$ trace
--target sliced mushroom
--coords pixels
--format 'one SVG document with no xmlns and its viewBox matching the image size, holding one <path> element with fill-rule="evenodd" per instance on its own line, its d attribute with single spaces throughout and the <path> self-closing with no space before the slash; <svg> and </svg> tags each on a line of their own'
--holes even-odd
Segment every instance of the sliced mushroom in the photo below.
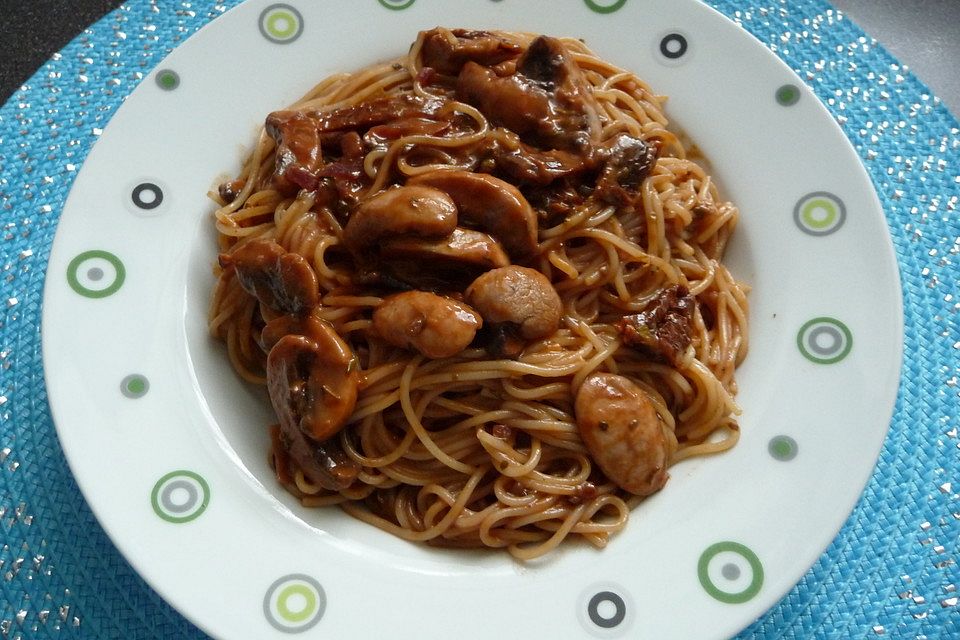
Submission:
<svg viewBox="0 0 960 640">
<path fill-rule="evenodd" d="M 219 184 L 218 193 L 221 199 L 226 203 L 232 203 L 240 194 L 247 181 L 243 178 L 239 178 Z"/>
<path fill-rule="evenodd" d="M 312 189 L 317 185 L 314 173 L 322 163 L 320 136 L 315 120 L 303 113 L 295 111 L 279 111 L 270 114 L 266 120 L 266 131 L 277 143 L 273 181 L 275 188 L 282 193 L 289 194 L 295 193 L 299 188 Z"/>
<path fill-rule="evenodd" d="M 421 50 L 421 59 L 424 66 L 432 68 L 441 74 L 456 75 L 467 61 L 474 61 L 485 66 L 493 65 L 518 56 L 522 51 L 520 46 L 490 32 L 459 29 L 450 30 L 435 28 L 423 34 L 423 44 Z"/>
<path fill-rule="evenodd" d="M 274 241 L 266 239 L 254 239 L 237 245 L 230 253 L 219 255 L 219 263 L 222 268 L 235 270 L 237 280 L 242 288 L 268 307 L 286 313 L 301 313 L 318 305 L 318 281 L 310 264 L 303 256 L 287 251 Z"/>
<path fill-rule="evenodd" d="M 429 358 L 437 359 L 453 356 L 465 349 L 473 340 L 477 331 L 482 325 L 482 318 L 470 307 L 453 299 L 422 291 L 410 291 L 387 296 L 373 314 L 373 329 L 385 342 L 401 348 L 413 348 Z"/>
<path fill-rule="evenodd" d="M 402 186 L 387 189 L 360 203 L 348 221 L 344 229 L 343 239 L 348 248 L 357 253 L 378 243 L 381 238 L 407 234 L 429 238 L 441 238 L 450 235 L 457 226 L 457 208 L 450 196 L 442 191 L 426 186 Z"/>
<path fill-rule="evenodd" d="M 267 358 L 267 384 L 271 402 L 280 422 L 281 432 L 289 453 L 312 479 L 331 491 L 347 487 L 359 471 L 359 467 L 338 451 L 338 445 L 328 441 L 342 429 L 355 407 L 360 379 L 359 364 L 351 349 L 338 335 L 330 324 L 314 316 L 303 318 L 279 317 L 264 327 L 265 343 L 273 342 Z M 276 337 L 285 329 L 294 329 L 299 332 Z"/>
<path fill-rule="evenodd" d="M 308 115 L 315 120 L 318 131 L 325 132 L 352 130 L 362 133 L 371 127 L 400 119 L 419 117 L 429 117 L 435 114 L 445 101 L 431 97 L 424 97 L 411 93 L 395 95 L 365 100 L 354 105 L 339 108 L 311 111 Z"/>
<path fill-rule="evenodd" d="M 501 242 L 510 255 L 519 258 L 528 256 L 537 250 L 537 219 L 535 213 L 525 198 L 515 186 L 491 175 L 461 170 L 440 169 L 420 174 L 408 180 L 407 185 L 432 187 L 448 194 L 457 205 L 461 221 L 482 227 Z"/>
<path fill-rule="evenodd" d="M 494 144 L 491 149 L 492 158 L 498 171 L 516 181 L 526 185 L 543 186 L 548 185 L 559 179 L 581 173 L 592 167 L 590 156 L 569 151 L 553 149 L 543 151 L 519 141 L 516 145 Z"/>
<path fill-rule="evenodd" d="M 503 358 L 512 359 L 519 357 L 526 346 L 527 341 L 520 335 L 518 326 L 510 323 L 501 323 L 497 324 L 485 324 L 478 334 L 478 342 L 483 345 L 488 353 L 493 357 L 499 359 Z"/>
<path fill-rule="evenodd" d="M 284 335 L 271 347 L 267 361 L 268 386 L 274 407 L 281 418 L 281 424 L 294 425 L 319 442 L 330 438 L 340 430 L 353 410 L 357 395 L 359 379 L 359 364 L 351 349 L 336 332 L 332 325 L 314 316 L 308 316 L 297 327 L 302 333 Z M 270 325 L 284 319 L 279 318 L 266 325 L 264 333 L 275 333 Z"/>
<path fill-rule="evenodd" d="M 534 340 L 551 335 L 558 329 L 562 310 L 562 305 L 559 296 L 549 280 L 540 271 L 515 265 L 490 270 L 478 277 L 465 292 L 467 302 L 478 311 L 485 321 L 492 324 L 509 323 L 516 326 L 520 336 L 527 340 Z"/>
<path fill-rule="evenodd" d="M 390 265 L 397 262 L 406 262 L 418 269 L 439 276 L 441 280 L 454 284 L 460 282 L 466 285 L 482 272 L 492 269 L 509 265 L 510 259 L 499 242 L 488 234 L 474 230 L 457 227 L 448 237 L 437 239 L 428 239 L 407 237 L 385 240 L 380 246 L 380 254 L 382 261 Z"/>
<path fill-rule="evenodd" d="M 458 98 L 477 107 L 495 123 L 516 132 L 522 139 L 538 147 L 548 149 L 585 150 L 599 136 L 600 126 L 597 103 L 583 74 L 564 45 L 555 38 L 540 36 L 533 41 L 517 62 L 516 73 L 503 77 L 499 76 L 496 71 L 473 62 L 466 62 L 458 76 L 457 87 Z"/>
<path fill-rule="evenodd" d="M 576 420 L 581 437 L 594 460 L 609 479 L 628 492 L 643 496 L 650 495 L 663 487 L 669 476 L 667 470 L 669 460 L 677 446 L 675 437 L 660 421 L 649 397 L 643 389 L 626 377 L 608 373 L 596 373 L 587 378 L 578 390 L 575 401 Z"/>
<path fill-rule="evenodd" d="M 263 325 L 258 338 L 258 343 L 268 355 L 274 345 L 287 335 L 309 335 L 316 330 L 315 323 L 326 323 L 315 312 L 309 315 L 289 314 L 276 317 Z"/>
<path fill-rule="evenodd" d="M 349 487 L 359 474 L 361 469 L 359 464 L 348 456 L 337 439 L 333 439 L 320 443 L 315 442 L 301 435 L 290 438 L 285 432 L 281 432 L 281 441 L 288 455 L 295 461 L 309 481 L 331 491 L 338 491 Z"/>
<path fill-rule="evenodd" d="M 686 288 L 681 285 L 675 285 L 662 291 L 640 313 L 624 316 L 617 325 L 625 344 L 677 365 L 692 341 L 692 326 L 695 302 Z"/>
<path fill-rule="evenodd" d="M 325 153 L 331 153 L 329 160 L 316 172 L 317 180 L 317 188 L 315 196 L 315 207 L 329 206 L 338 211 L 350 211 L 359 203 L 362 192 L 368 188 L 370 180 L 363 171 L 363 162 L 368 149 L 360 135 L 353 131 L 322 134 L 322 138 L 329 139 L 329 144 L 325 144 Z M 332 153 L 339 146 L 339 155 Z"/>
<path fill-rule="evenodd" d="M 597 180 L 596 192 L 599 198 L 607 203 L 622 206 L 634 203 L 640 196 L 640 192 L 643 182 L 656 164 L 657 156 L 657 147 L 629 134 L 621 133 L 606 144 L 597 154 L 604 159 L 603 167 Z"/>
</svg>

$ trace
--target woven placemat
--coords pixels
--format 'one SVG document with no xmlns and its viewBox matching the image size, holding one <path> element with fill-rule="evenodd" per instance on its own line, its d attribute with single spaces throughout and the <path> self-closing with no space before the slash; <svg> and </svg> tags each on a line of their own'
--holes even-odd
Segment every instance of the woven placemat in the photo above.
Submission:
<svg viewBox="0 0 960 640">
<path fill-rule="evenodd" d="M 741 634 L 741 638 L 960 638 L 960 568 L 960 436 L 960 216 L 956 210 L 960 193 L 960 132 L 957 121 L 922 83 L 848 19 L 821 0 L 709 0 L 711 4 L 747 29 L 797 71 L 836 117 L 861 156 L 882 201 L 900 265 L 905 313 L 904 373 L 890 431 L 872 479 L 840 534 L 812 569 L 784 599 Z M 65 199 L 87 153 L 125 97 L 171 49 L 239 1 L 197 3 L 133 0 L 89 28 L 46 64 L 0 109 L 0 222 L 2 226 L 0 361 L 0 638 L 204 638 L 202 634 L 156 595 L 116 551 L 87 507 L 69 471 L 52 424 L 43 377 L 39 331 L 43 280 L 51 244 Z"/>
</svg>

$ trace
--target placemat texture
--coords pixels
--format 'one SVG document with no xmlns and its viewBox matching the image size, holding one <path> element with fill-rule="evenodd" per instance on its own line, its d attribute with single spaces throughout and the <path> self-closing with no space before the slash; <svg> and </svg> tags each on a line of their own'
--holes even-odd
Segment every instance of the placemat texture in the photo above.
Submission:
<svg viewBox="0 0 960 640">
<path fill-rule="evenodd" d="M 738 22 L 789 64 L 828 106 L 858 151 L 880 195 L 899 260 L 905 307 L 904 373 L 890 431 L 875 472 L 856 509 L 828 550 L 789 595 L 741 634 L 740 638 L 960 638 L 960 568 L 960 385 L 960 214 L 960 132 L 957 121 L 921 82 L 843 15 L 821 0 L 709 0 L 710 4 Z M 40 333 L 43 279 L 51 244 L 65 199 L 86 155 L 126 95 L 175 46 L 239 1 L 218 3 L 133 0 L 88 29 L 40 69 L 0 110 L 0 309 L 0 638 L 203 638 L 202 634 L 161 600 L 126 563 L 97 524 L 71 476 L 52 425 L 43 378 Z"/>
</svg>

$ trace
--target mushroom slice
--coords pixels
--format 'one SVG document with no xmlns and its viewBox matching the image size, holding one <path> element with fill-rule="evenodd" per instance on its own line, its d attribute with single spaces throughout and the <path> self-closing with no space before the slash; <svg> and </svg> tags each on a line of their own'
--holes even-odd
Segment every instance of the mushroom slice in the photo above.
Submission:
<svg viewBox="0 0 960 640">
<path fill-rule="evenodd" d="M 424 33 L 421 54 L 423 65 L 434 69 L 441 74 L 456 75 L 467 61 L 474 61 L 485 66 L 494 65 L 520 55 L 522 48 L 517 44 L 506 40 L 498 35 L 485 31 L 458 29 L 450 31 L 440 28 L 436 28 Z"/>
<path fill-rule="evenodd" d="M 491 152 L 498 171 L 521 184 L 543 187 L 552 183 L 556 180 L 581 173 L 591 168 L 590 158 L 585 155 L 563 150 L 540 150 L 518 140 L 515 145 L 507 144 L 496 144 L 492 146 Z"/>
<path fill-rule="evenodd" d="M 440 238 L 450 235 L 457 225 L 457 208 L 450 196 L 442 191 L 425 185 L 393 187 L 383 191 L 360 203 L 344 227 L 343 239 L 348 248 L 358 254 L 373 246 L 382 238 L 403 235 L 412 235 L 431 238 Z"/>
<path fill-rule="evenodd" d="M 465 292 L 467 302 L 478 311 L 486 322 L 493 324 L 508 323 L 516 326 L 521 337 L 527 340 L 534 340 L 551 335 L 558 329 L 562 310 L 562 305 L 559 296 L 546 276 L 536 270 L 515 265 L 490 270 L 478 277 Z"/>
<path fill-rule="evenodd" d="M 289 252 L 272 240 L 259 238 L 238 244 L 230 253 L 219 255 L 219 265 L 225 269 L 233 268 L 240 286 L 269 308 L 288 313 L 301 313 L 315 307 L 319 302 L 318 283 L 315 273 L 306 258 L 296 253 Z"/>
<path fill-rule="evenodd" d="M 282 193 L 289 195 L 295 193 L 300 188 L 311 190 L 316 187 L 316 171 L 322 163 L 320 136 L 316 121 L 303 113 L 295 111 L 280 111 L 272 113 L 266 118 L 265 130 L 277 143 L 273 181 L 275 188 Z"/>
<path fill-rule="evenodd" d="M 600 136 L 599 108 L 588 82 L 570 53 L 559 39 L 541 36 L 533 41 L 517 61 L 515 73 L 502 77 L 493 69 L 471 62 L 465 63 L 458 76 L 457 87 L 457 98 L 475 106 L 496 124 L 516 132 L 524 141 L 544 149 L 563 149 L 573 151 L 584 151 Z"/>
<path fill-rule="evenodd" d="M 280 441 L 288 456 L 295 461 L 308 480 L 330 491 L 338 491 L 349 487 L 359 474 L 361 469 L 359 464 L 348 456 L 337 439 L 332 439 L 319 444 L 302 434 L 291 435 L 281 430 Z"/>
<path fill-rule="evenodd" d="M 268 354 L 266 372 L 269 395 L 283 432 L 290 436 L 301 433 L 318 442 L 332 438 L 345 425 L 355 406 L 360 378 L 359 364 L 351 349 L 338 335 L 332 325 L 313 315 L 287 325 L 299 329 L 302 333 L 284 335 L 273 344 Z M 278 326 L 290 322 L 282 317 L 266 325 L 263 333 L 276 337 Z"/>
<path fill-rule="evenodd" d="M 533 254 L 537 248 L 537 221 L 536 214 L 521 192 L 513 185 L 491 175 L 461 170 L 440 169 L 423 173 L 408 180 L 407 184 L 438 189 L 448 194 L 457 205 L 461 221 L 481 227 L 499 240 L 512 257 L 521 258 Z"/>
<path fill-rule="evenodd" d="M 596 373 L 587 378 L 578 390 L 575 400 L 575 415 L 581 437 L 594 460 L 609 479 L 628 492 L 643 496 L 654 493 L 663 487 L 669 476 L 667 470 L 669 459 L 678 446 L 675 437 L 661 422 L 647 393 L 631 380 L 623 376 L 609 373 Z"/>
<path fill-rule="evenodd" d="M 380 252 L 381 257 L 386 260 L 397 259 L 418 260 L 432 269 L 442 272 L 460 265 L 481 271 L 510 265 L 510 260 L 500 243 L 488 234 L 474 230 L 457 227 L 448 237 L 439 239 L 399 238 L 384 241 L 381 245 Z"/>
<path fill-rule="evenodd" d="M 258 342 L 264 352 L 268 354 L 274 345 L 287 335 L 307 335 L 316 330 L 314 322 L 326 323 L 315 311 L 309 315 L 293 314 L 288 314 L 276 317 L 265 324 L 260 332 Z"/>
<path fill-rule="evenodd" d="M 328 132 L 352 130 L 362 133 L 375 126 L 400 119 L 419 117 L 432 117 L 446 102 L 435 97 L 426 97 L 411 93 L 402 93 L 398 95 L 389 95 L 370 99 L 348 106 L 330 109 L 319 108 L 306 114 L 316 121 L 316 126 L 320 132 Z"/>
<path fill-rule="evenodd" d="M 605 162 L 597 180 L 597 194 L 603 202 L 620 206 L 633 205 L 641 196 L 641 190 L 643 182 L 653 169 L 657 160 L 657 146 L 626 133 L 620 133 L 596 154 L 604 158 Z"/>
<path fill-rule="evenodd" d="M 452 356 L 464 350 L 473 340 L 482 323 L 481 316 L 468 306 L 450 298 L 422 291 L 410 291 L 387 296 L 373 314 L 373 329 L 385 342 L 401 348 L 413 348 L 429 358 L 438 359 Z"/>
<path fill-rule="evenodd" d="M 482 232 L 458 227 L 449 237 L 438 239 L 404 237 L 382 241 L 379 248 L 380 259 L 376 268 L 384 285 L 395 279 L 401 289 L 410 288 L 431 291 L 463 290 L 480 274 L 491 269 L 509 265 L 509 258 L 498 241 L 489 235 Z"/>
<path fill-rule="evenodd" d="M 692 341 L 695 300 L 686 287 L 679 285 L 673 285 L 659 293 L 640 313 L 625 316 L 616 324 L 625 344 L 658 358 L 665 360 L 675 366 L 679 364 Z"/>
</svg>

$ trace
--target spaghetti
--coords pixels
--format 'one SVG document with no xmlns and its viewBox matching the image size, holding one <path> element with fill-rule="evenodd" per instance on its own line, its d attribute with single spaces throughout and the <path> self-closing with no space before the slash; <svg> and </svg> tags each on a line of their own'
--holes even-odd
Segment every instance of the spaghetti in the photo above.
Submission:
<svg viewBox="0 0 960 640">
<path fill-rule="evenodd" d="M 661 98 L 637 77 L 597 57 L 580 41 L 513 33 L 436 29 L 420 33 L 407 55 L 356 72 L 327 77 L 288 110 L 272 113 L 237 178 L 214 193 L 221 256 L 209 319 L 211 333 L 225 342 L 230 361 L 243 380 L 266 385 L 280 423 L 271 427 L 271 461 L 280 482 L 308 508 L 336 504 L 351 515 L 408 540 L 446 546 L 504 548 L 521 560 L 543 555 L 571 536 L 601 547 L 625 525 L 631 508 L 666 482 L 668 466 L 686 458 L 728 450 L 738 439 L 735 370 L 747 353 L 747 292 L 721 262 L 739 214 L 668 126 Z"/>
</svg>

